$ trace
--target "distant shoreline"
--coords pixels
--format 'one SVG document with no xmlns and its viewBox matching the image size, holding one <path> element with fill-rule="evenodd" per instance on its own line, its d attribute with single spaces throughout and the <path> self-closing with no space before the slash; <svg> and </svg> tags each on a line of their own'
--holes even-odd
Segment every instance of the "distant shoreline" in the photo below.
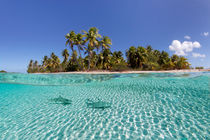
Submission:
<svg viewBox="0 0 210 140">
<path fill-rule="evenodd" d="M 133 74 L 138 73 L 136 74 L 141 73 L 175 73 L 190 72 L 205 72 L 210 71 L 210 69 L 190 69 L 192 70 L 186 69 L 188 70 L 171 70 L 155 71 L 100 71 L 102 70 L 98 71 L 80 71 L 64 72 L 48 73 L 32 73 L 35 74 L 130 74 L 135 73 Z"/>
</svg>

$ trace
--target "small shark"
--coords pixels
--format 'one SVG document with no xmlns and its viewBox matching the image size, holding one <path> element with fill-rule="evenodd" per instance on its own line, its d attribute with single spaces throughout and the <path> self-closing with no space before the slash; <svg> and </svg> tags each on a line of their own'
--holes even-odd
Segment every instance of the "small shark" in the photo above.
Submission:
<svg viewBox="0 0 210 140">
<path fill-rule="evenodd" d="M 95 101 L 88 99 L 86 101 L 87 106 L 91 108 L 102 109 L 110 108 L 111 106 L 112 105 L 108 102 L 105 102 L 98 99 L 98 101 Z"/>
<path fill-rule="evenodd" d="M 72 104 L 72 100 L 64 98 L 61 96 L 60 96 L 57 98 L 50 99 L 50 101 L 56 103 L 54 104 L 58 104 L 67 105 Z"/>
</svg>

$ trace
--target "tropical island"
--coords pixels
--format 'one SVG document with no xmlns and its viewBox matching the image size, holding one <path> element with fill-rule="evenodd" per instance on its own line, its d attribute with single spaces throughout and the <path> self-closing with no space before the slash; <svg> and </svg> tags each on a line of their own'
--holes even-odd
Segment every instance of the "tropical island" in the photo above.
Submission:
<svg viewBox="0 0 210 140">
<path fill-rule="evenodd" d="M 37 60 L 30 60 L 27 72 L 30 73 L 49 73 L 60 72 L 83 71 L 97 71 L 101 70 L 114 71 L 130 71 L 134 70 L 138 71 L 159 70 L 173 70 L 190 69 L 190 64 L 185 57 L 176 55 L 169 56 L 169 54 L 165 51 L 154 50 L 150 45 L 145 47 L 141 46 L 131 46 L 125 53 L 127 59 L 124 59 L 122 51 L 117 51 L 111 52 L 110 48 L 111 48 L 112 43 L 111 39 L 107 36 L 103 36 L 99 34 L 99 30 L 95 27 L 91 27 L 88 31 L 83 31 L 77 34 L 73 31 L 71 31 L 65 35 L 66 42 L 66 46 L 70 46 L 69 47 L 71 54 L 70 54 L 68 49 L 62 50 L 63 62 L 53 51 L 50 56 L 44 56 L 41 64 L 39 64 Z"/>
<path fill-rule="evenodd" d="M 0 70 L 0 73 L 8 73 L 6 71 L 2 70 Z"/>
</svg>

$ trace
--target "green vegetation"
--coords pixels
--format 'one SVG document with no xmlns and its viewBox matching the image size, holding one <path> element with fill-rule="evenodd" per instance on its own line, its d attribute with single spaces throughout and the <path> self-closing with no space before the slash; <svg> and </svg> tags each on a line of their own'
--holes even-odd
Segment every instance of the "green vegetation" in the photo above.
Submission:
<svg viewBox="0 0 210 140">
<path fill-rule="evenodd" d="M 6 71 L 2 70 L 1 69 L 0 73 L 8 73 Z"/>
<path fill-rule="evenodd" d="M 195 69 L 204 69 L 204 67 L 195 67 Z"/>
<path fill-rule="evenodd" d="M 38 64 L 38 61 L 31 60 L 28 66 L 28 73 L 45 72 L 59 72 L 78 71 L 101 70 L 117 71 L 130 70 L 162 70 L 185 69 L 189 69 L 190 65 L 185 57 L 181 57 L 174 55 L 170 57 L 168 53 L 164 51 L 160 52 L 159 50 L 154 50 L 150 45 L 145 48 L 141 46 L 136 47 L 132 46 L 127 50 L 126 49 L 126 54 L 127 60 L 125 60 L 121 51 L 111 52 L 110 47 L 111 49 L 112 42 L 110 38 L 106 36 L 101 36 L 98 29 L 92 26 L 87 32 L 82 30 L 82 34 L 80 33 L 77 34 L 73 31 L 68 32 L 65 37 L 66 39 L 66 46 L 70 47 L 71 56 L 68 49 L 64 49 L 62 53 L 63 59 L 62 63 L 58 56 L 53 53 L 51 53 L 50 57 L 44 56 L 42 64 Z"/>
</svg>

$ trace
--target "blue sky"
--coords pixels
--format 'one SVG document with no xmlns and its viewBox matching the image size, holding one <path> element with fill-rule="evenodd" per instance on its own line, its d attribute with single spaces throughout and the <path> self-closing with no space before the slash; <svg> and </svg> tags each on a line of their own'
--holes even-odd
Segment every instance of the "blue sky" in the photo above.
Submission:
<svg viewBox="0 0 210 140">
<path fill-rule="evenodd" d="M 101 34 L 111 37 L 113 43 L 112 50 L 120 50 L 124 52 L 132 45 L 136 46 L 141 45 L 143 46 L 150 45 L 155 49 L 168 51 L 171 56 L 174 53 L 185 55 L 189 60 L 193 66 L 204 66 L 210 68 L 210 35 L 207 34 L 210 32 L 210 0 L 75 0 L 34 0 L 0 0 L 0 68 L 12 72 L 25 72 L 30 59 L 35 59 L 40 61 L 44 55 L 50 55 L 51 52 L 54 52 L 61 57 L 61 51 L 66 48 L 64 35 L 71 30 L 78 32 L 82 30 L 87 30 L 92 26 L 99 28 Z M 171 44 L 171 49 L 168 48 Z"/>
</svg>

